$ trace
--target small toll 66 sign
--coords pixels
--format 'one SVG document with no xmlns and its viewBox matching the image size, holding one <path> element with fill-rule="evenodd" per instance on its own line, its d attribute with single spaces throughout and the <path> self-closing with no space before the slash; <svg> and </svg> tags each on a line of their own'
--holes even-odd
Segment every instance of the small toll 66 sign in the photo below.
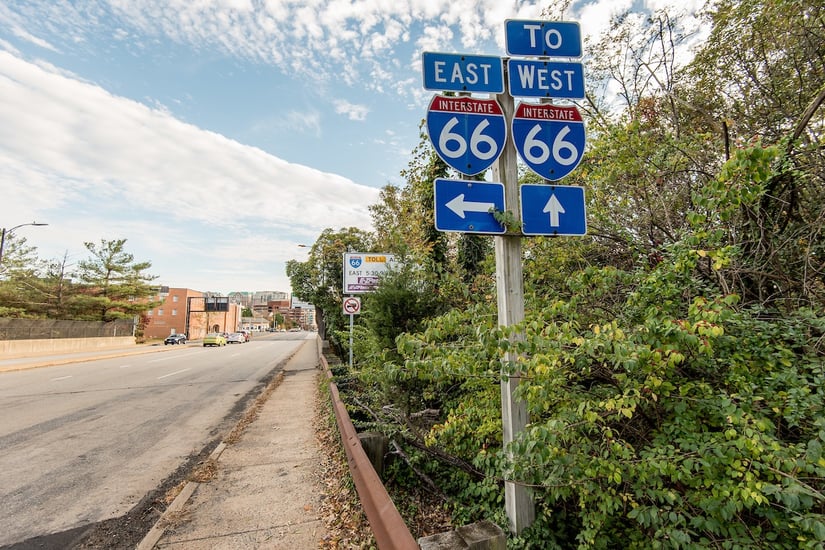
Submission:
<svg viewBox="0 0 825 550">
<path fill-rule="evenodd" d="M 582 117 L 574 106 L 560 106 L 549 104 L 532 104 L 523 102 L 518 105 L 512 123 L 513 138 L 517 151 L 526 164 L 536 173 L 551 181 L 560 180 L 574 170 L 581 160 L 585 146 L 585 131 Z"/>
<path fill-rule="evenodd" d="M 343 257 L 343 293 L 348 294 L 357 294 L 371 292 L 377 289 L 381 276 L 395 265 L 395 260 L 393 255 L 381 253 L 345 253 Z"/>
<path fill-rule="evenodd" d="M 429 107 L 426 121 L 428 134 L 437 153 L 442 160 L 460 173 L 474 175 L 485 171 L 494 163 L 501 153 L 505 145 L 507 134 L 505 119 L 502 109 L 495 100 L 466 97 L 451 97 L 436 95 L 432 100 Z"/>
</svg>

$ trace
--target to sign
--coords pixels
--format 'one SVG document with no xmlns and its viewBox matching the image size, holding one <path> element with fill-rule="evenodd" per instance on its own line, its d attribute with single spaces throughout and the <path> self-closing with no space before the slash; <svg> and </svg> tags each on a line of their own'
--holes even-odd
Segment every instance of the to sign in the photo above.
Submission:
<svg viewBox="0 0 825 550">
<path fill-rule="evenodd" d="M 502 93 L 504 89 L 503 66 L 501 58 L 496 56 L 453 54 L 425 52 L 421 55 L 425 89 L 437 91 L 474 92 Z"/>
<path fill-rule="evenodd" d="M 561 186 L 530 184 L 520 186 L 520 193 L 522 217 L 522 231 L 524 235 L 557 235 L 580 236 L 585 235 L 587 231 L 584 188 L 577 186 Z"/>
<path fill-rule="evenodd" d="M 451 167 L 463 174 L 474 175 L 485 171 L 492 165 L 502 152 L 506 141 L 506 125 L 503 111 L 498 103 L 491 99 L 478 99 L 467 97 L 449 97 L 437 95 L 431 100 L 426 120 L 428 133 L 438 156 Z"/>
<path fill-rule="evenodd" d="M 539 104 L 519 103 L 512 122 L 512 134 L 517 151 L 526 164 L 535 172 L 549 180 L 556 181 L 568 175 L 581 161 L 585 145 L 585 131 L 583 121 L 577 109 L 572 106 L 559 106 L 548 104 Z"/>
<path fill-rule="evenodd" d="M 347 315 L 351 315 L 360 314 L 361 304 L 360 298 L 356 297 L 346 297 L 343 301 L 343 313 Z"/>
<path fill-rule="evenodd" d="M 448 231 L 489 234 L 502 234 L 506 232 L 505 227 L 496 219 L 492 212 L 497 211 L 503 212 L 505 208 L 504 185 L 500 183 L 496 183 L 460 180 L 452 180 L 437 178 L 434 183 L 434 206 L 435 228 L 440 231 Z"/>
<path fill-rule="evenodd" d="M 508 64 L 508 81 L 510 88 L 510 94 L 514 97 L 526 97 L 584 99 L 585 95 L 584 76 L 582 63 L 556 62 L 521 59 L 509 59 Z"/>
<path fill-rule="evenodd" d="M 539 20 L 505 20 L 505 45 L 508 55 L 550 57 L 582 57 L 582 43 L 579 23 L 575 22 L 543 21 Z"/>
</svg>

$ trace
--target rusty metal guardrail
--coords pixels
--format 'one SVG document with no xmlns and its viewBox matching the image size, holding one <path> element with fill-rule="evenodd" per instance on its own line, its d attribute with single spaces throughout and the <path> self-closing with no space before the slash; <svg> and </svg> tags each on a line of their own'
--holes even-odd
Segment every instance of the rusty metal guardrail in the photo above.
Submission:
<svg viewBox="0 0 825 550">
<path fill-rule="evenodd" d="M 324 356 L 319 350 L 320 361 L 329 381 L 329 388 L 336 420 L 345 450 L 351 474 L 358 494 L 379 549 L 384 550 L 419 550 L 419 546 L 413 537 L 374 469 L 361 444 L 344 404 L 341 399 L 328 364 Z"/>
</svg>

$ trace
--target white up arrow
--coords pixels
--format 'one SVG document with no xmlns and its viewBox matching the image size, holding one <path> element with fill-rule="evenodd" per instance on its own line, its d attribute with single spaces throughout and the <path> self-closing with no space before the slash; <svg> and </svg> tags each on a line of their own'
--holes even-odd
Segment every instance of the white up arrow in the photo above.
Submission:
<svg viewBox="0 0 825 550">
<path fill-rule="evenodd" d="M 465 196 L 463 193 L 446 203 L 446 206 L 464 220 L 466 212 L 489 212 L 490 209 L 495 207 L 495 203 L 470 202 L 464 200 Z"/>
<path fill-rule="evenodd" d="M 550 214 L 550 227 L 557 227 L 560 225 L 559 218 L 559 214 L 564 214 L 565 210 L 554 194 L 553 193 L 541 212 Z"/>
</svg>

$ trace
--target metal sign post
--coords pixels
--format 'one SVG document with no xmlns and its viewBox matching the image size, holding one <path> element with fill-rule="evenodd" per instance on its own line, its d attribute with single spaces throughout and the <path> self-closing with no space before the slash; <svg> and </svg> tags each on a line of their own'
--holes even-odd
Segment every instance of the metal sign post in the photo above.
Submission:
<svg viewBox="0 0 825 550">
<path fill-rule="evenodd" d="M 343 299 L 343 313 L 349 315 L 349 326 L 350 330 L 349 337 L 349 367 L 351 370 L 353 363 L 353 342 L 354 320 L 354 315 L 360 314 L 361 304 L 360 298 L 352 296 Z"/>
</svg>

